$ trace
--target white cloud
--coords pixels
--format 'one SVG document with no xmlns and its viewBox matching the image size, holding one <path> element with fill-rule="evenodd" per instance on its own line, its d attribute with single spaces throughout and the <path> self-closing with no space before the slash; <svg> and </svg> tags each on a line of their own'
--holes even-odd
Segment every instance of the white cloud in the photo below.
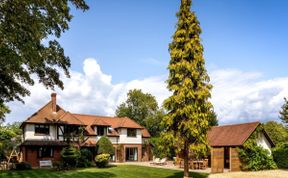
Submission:
<svg viewBox="0 0 288 178">
<path fill-rule="evenodd" d="M 221 70 L 217 69 L 210 72 L 211 82 L 214 86 L 212 93 L 212 101 L 221 124 L 222 123 L 236 123 L 259 120 L 261 121 L 274 120 L 278 119 L 278 112 L 283 102 L 283 97 L 288 95 L 288 77 L 284 78 L 277 78 L 269 80 L 265 80 L 261 79 L 261 73 L 253 72 L 245 72 L 237 70 Z M 162 104 L 163 100 L 169 96 L 165 81 L 167 76 L 161 76 L 151 77 L 140 80 L 134 80 L 124 83 L 112 84 L 112 76 L 106 74 L 102 71 L 100 66 L 95 59 L 90 58 L 83 61 L 83 73 L 75 71 L 71 71 L 71 78 L 62 77 L 65 88 L 63 91 L 57 89 L 57 103 L 70 112 L 103 115 L 114 115 L 115 110 L 120 103 L 125 101 L 127 92 L 131 89 L 137 88 L 142 90 L 155 96 L 159 104 Z M 7 122 L 22 121 L 31 115 L 50 100 L 50 95 L 52 91 L 47 89 L 40 84 L 37 83 L 33 86 L 28 87 L 31 92 L 31 96 L 24 98 L 25 104 L 17 102 L 8 103 L 12 112 L 6 118 Z"/>
<path fill-rule="evenodd" d="M 212 102 L 219 117 L 220 123 L 237 123 L 249 121 L 260 121 L 264 122 L 268 120 L 277 120 L 280 108 L 283 103 L 283 98 L 288 95 L 288 77 L 284 78 L 277 78 L 269 80 L 263 80 L 260 73 L 247 72 L 243 72 L 236 70 L 217 70 L 211 72 L 212 83 L 214 86 L 212 94 Z"/>
<path fill-rule="evenodd" d="M 103 115 L 114 115 L 116 107 L 122 102 L 125 101 L 127 92 L 131 89 L 137 88 L 142 90 L 144 92 L 150 93 L 156 97 L 158 102 L 161 103 L 168 95 L 164 81 L 166 77 L 164 76 L 147 78 L 142 80 L 134 80 L 124 83 L 112 84 L 112 76 L 102 72 L 100 66 L 95 59 L 89 58 L 84 60 L 83 65 L 83 73 L 75 71 L 70 71 L 71 77 L 69 78 L 61 77 L 65 87 L 63 91 L 56 89 L 58 104 L 68 111 L 75 113 L 79 113 Z M 43 85 L 37 83 L 33 86 L 28 86 L 28 88 L 31 92 L 31 96 L 24 98 L 25 104 L 17 102 L 9 103 L 9 106 L 12 111 L 6 118 L 6 122 L 20 121 L 24 120 L 35 112 L 50 100 L 51 90 L 47 90 Z"/>
</svg>

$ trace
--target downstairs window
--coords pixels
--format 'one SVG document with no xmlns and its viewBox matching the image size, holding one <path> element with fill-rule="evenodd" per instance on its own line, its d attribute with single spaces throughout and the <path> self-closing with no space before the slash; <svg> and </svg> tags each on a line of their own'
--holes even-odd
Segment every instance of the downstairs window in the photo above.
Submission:
<svg viewBox="0 0 288 178">
<path fill-rule="evenodd" d="M 38 157 L 41 158 L 46 158 L 51 157 L 49 158 L 53 157 L 53 149 L 50 147 L 40 147 L 38 150 Z"/>
</svg>

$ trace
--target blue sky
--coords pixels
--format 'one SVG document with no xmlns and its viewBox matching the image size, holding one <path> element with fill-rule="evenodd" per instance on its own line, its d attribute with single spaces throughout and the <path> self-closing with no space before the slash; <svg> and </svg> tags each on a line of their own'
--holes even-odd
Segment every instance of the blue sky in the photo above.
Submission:
<svg viewBox="0 0 288 178">
<path fill-rule="evenodd" d="M 56 89 L 58 104 L 70 112 L 113 116 L 118 105 L 126 100 L 126 93 L 131 89 L 136 88 L 155 96 L 160 106 L 171 93 L 167 91 L 165 82 L 168 74 L 167 67 L 169 60 L 168 45 L 174 32 L 177 21 L 175 14 L 179 10 L 180 0 L 115 0 L 111 1 L 97 0 L 86 0 L 91 9 L 84 13 L 78 10 L 72 9 L 73 18 L 70 24 L 70 30 L 63 34 L 60 41 L 72 63 L 70 79 L 60 76 L 64 83 L 65 90 Z M 287 61 L 288 51 L 288 1 L 284 0 L 194 0 L 192 9 L 196 12 L 203 31 L 201 36 L 205 51 L 206 64 L 213 86 L 211 99 L 221 124 L 255 121 L 265 122 L 271 120 L 278 120 L 279 112 L 284 97 L 288 97 L 288 65 Z M 23 121 L 50 100 L 51 91 L 39 84 L 27 87 L 31 92 L 31 96 L 24 98 L 25 104 L 17 102 L 8 103 L 12 112 L 6 118 L 7 122 Z"/>
<path fill-rule="evenodd" d="M 168 45 L 175 30 L 175 25 L 177 21 L 175 14 L 178 11 L 180 0 L 147 0 L 143 1 L 117 0 L 112 1 L 88 0 L 87 2 L 90 6 L 90 10 L 84 13 L 81 11 L 72 10 L 74 17 L 70 25 L 70 30 L 65 33 L 61 38 L 61 42 L 65 50 L 66 54 L 70 56 L 72 63 L 72 69 L 78 71 L 82 70 L 82 64 L 84 59 L 88 57 L 96 58 L 103 70 L 113 76 L 113 82 L 127 81 L 133 79 L 163 74 L 167 73 L 166 67 L 169 60 Z M 287 76 L 288 72 L 285 62 L 288 55 L 288 35 L 286 34 L 288 30 L 288 1 L 282 0 L 216 0 L 194 0 L 192 9 L 195 11 L 200 21 L 203 32 L 201 36 L 205 50 L 205 56 L 208 70 L 215 68 L 235 68 L 246 71 L 257 71 L 263 73 L 263 77 L 268 77 Z"/>
</svg>

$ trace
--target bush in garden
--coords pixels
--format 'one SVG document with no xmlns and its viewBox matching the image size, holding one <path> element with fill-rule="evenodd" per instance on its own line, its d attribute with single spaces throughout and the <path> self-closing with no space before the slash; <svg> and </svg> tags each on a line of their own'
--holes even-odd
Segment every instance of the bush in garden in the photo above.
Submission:
<svg viewBox="0 0 288 178">
<path fill-rule="evenodd" d="M 154 156 L 158 158 L 166 158 L 164 157 L 172 158 L 176 155 L 175 150 L 175 148 L 165 140 L 160 137 L 149 138 L 149 144 L 153 145 L 152 146 L 152 151 Z"/>
<path fill-rule="evenodd" d="M 102 168 L 107 167 L 110 157 L 110 154 L 100 154 L 95 157 L 95 162 L 97 167 Z"/>
<path fill-rule="evenodd" d="M 81 149 L 80 152 L 80 158 L 79 156 L 77 167 L 90 167 L 91 165 L 92 158 L 92 154 L 90 150 L 86 149 Z"/>
<path fill-rule="evenodd" d="M 31 165 L 29 163 L 23 162 L 19 162 L 21 163 L 16 163 L 15 166 L 15 170 L 30 170 L 31 169 Z"/>
<path fill-rule="evenodd" d="M 273 158 L 279 168 L 286 168 L 287 170 L 288 166 L 288 143 L 284 143 L 277 145 L 277 147 L 273 149 Z"/>
<path fill-rule="evenodd" d="M 76 147 L 68 146 L 70 147 L 63 148 L 61 152 L 61 156 L 63 161 L 63 167 L 65 168 L 76 167 L 78 162 L 78 158 L 79 159 L 81 155 L 79 149 L 75 148 Z"/>
<path fill-rule="evenodd" d="M 100 138 L 96 145 L 97 150 L 97 154 L 105 154 L 114 155 L 114 148 L 111 142 L 107 137 L 104 136 Z"/>
<path fill-rule="evenodd" d="M 245 164 L 242 165 L 242 169 L 244 170 L 255 171 L 262 170 L 273 169 L 277 168 L 277 166 L 273 160 L 272 156 L 268 154 L 270 153 L 269 152 L 260 146 L 255 146 L 253 147 L 248 149 L 246 148 L 239 149 L 239 153 L 241 161 Z"/>
<path fill-rule="evenodd" d="M 240 159 L 242 163 L 242 168 L 243 170 L 256 171 L 260 170 L 273 169 L 277 168 L 277 166 L 273 159 L 272 155 L 267 150 L 262 147 L 257 145 L 257 140 L 259 137 L 259 135 L 263 129 L 262 127 L 258 127 L 245 143 L 244 142 L 243 147 L 242 147 L 238 149 Z"/>
</svg>

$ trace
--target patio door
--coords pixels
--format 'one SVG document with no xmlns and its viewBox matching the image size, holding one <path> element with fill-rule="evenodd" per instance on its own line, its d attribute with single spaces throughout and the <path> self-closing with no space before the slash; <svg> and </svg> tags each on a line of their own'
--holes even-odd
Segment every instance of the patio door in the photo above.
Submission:
<svg viewBox="0 0 288 178">
<path fill-rule="evenodd" d="M 138 159 L 138 148 L 136 147 L 132 147 L 130 148 L 126 148 L 126 161 L 137 161 Z"/>
</svg>

